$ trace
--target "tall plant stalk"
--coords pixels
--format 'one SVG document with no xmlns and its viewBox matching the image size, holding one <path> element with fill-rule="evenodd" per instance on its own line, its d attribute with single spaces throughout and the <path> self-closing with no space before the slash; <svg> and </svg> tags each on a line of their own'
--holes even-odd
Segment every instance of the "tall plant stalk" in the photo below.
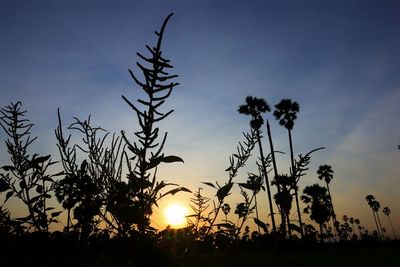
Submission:
<svg viewBox="0 0 400 267">
<path fill-rule="evenodd" d="M 297 102 L 293 102 L 289 99 L 282 99 L 279 103 L 275 105 L 275 110 L 273 114 L 278 121 L 280 125 L 286 128 L 288 132 L 290 150 L 291 162 L 292 174 L 294 175 L 296 172 L 295 168 L 294 155 L 293 150 L 292 137 L 291 133 L 294 125 L 294 121 L 295 121 L 297 117 L 297 113 L 299 112 L 299 106 Z M 301 213 L 299 205 L 298 188 L 296 185 L 294 189 L 295 194 L 295 198 L 300 230 L 301 238 L 304 234 Z"/>
<path fill-rule="evenodd" d="M 129 106 L 133 109 L 136 114 L 140 128 L 140 130 L 133 133 L 139 141 L 131 143 L 128 139 L 124 131 L 122 131 L 122 136 L 127 144 L 128 148 L 134 155 L 133 159 L 136 161 L 133 168 L 129 168 L 129 172 L 128 176 L 130 183 L 139 185 L 139 198 L 140 216 L 138 225 L 141 238 L 143 239 L 146 228 L 150 225 L 149 218 L 152 212 L 151 207 L 156 203 L 154 197 L 154 190 L 157 191 L 169 184 L 161 183 L 154 187 L 156 179 L 155 170 L 160 163 L 183 162 L 182 159 L 176 156 L 165 156 L 163 150 L 167 136 L 166 132 L 162 139 L 158 141 L 159 129 L 156 125 L 171 114 L 173 110 L 165 112 L 161 111 L 160 109 L 175 88 L 179 83 L 173 81 L 173 79 L 179 76 L 170 74 L 166 71 L 173 68 L 169 60 L 163 57 L 161 47 L 165 28 L 169 20 L 173 14 L 171 13 L 166 18 L 163 23 L 159 32 L 154 33 L 158 36 L 155 47 L 145 46 L 150 53 L 148 57 L 137 52 L 138 57 L 145 63 L 137 62 L 137 66 L 141 71 L 145 81 L 140 81 L 130 69 L 129 72 L 135 83 L 142 89 L 146 96 L 146 99 L 136 99 L 143 108 L 139 108 L 124 96 L 121 96 Z M 168 192 L 173 194 L 182 189 L 182 191 L 191 191 L 185 188 L 178 188 Z M 149 181 L 151 173 L 153 173 L 153 181 Z"/>
<path fill-rule="evenodd" d="M 268 119 L 267 122 L 267 131 L 269 142 L 272 160 L 273 165 L 274 175 L 276 177 L 278 176 L 278 172 L 275 155 L 275 152 L 273 144 L 271 131 Z M 285 235 L 286 230 L 285 223 L 285 215 L 283 210 L 281 208 L 280 212 L 281 218 L 281 229 Z M 277 191 L 280 195 L 281 191 L 280 186 L 277 184 L 276 183 Z M 290 225 L 288 221 L 288 231 L 290 231 Z M 275 180 L 275 177 L 274 179 L 272 180 Z"/>
<path fill-rule="evenodd" d="M 262 173 L 264 177 L 267 190 L 267 195 L 269 203 L 269 207 L 273 229 L 274 232 L 276 232 L 276 228 L 275 219 L 270 188 L 269 184 L 268 173 L 265 163 L 264 159 L 265 159 L 262 146 L 261 139 L 261 131 L 260 129 L 264 122 L 263 118 L 262 118 L 261 114 L 270 111 L 270 107 L 264 99 L 248 96 L 245 100 L 246 104 L 240 106 L 238 110 L 239 114 L 249 115 L 251 116 L 250 127 L 256 131 L 257 139 L 261 161 Z"/>
</svg>

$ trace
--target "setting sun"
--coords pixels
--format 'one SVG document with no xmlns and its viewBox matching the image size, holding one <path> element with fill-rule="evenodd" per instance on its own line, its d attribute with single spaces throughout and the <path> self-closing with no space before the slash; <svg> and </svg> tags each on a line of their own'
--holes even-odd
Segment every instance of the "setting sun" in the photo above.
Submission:
<svg viewBox="0 0 400 267">
<path fill-rule="evenodd" d="M 166 208 L 165 213 L 166 224 L 173 226 L 171 227 L 180 227 L 185 225 L 187 221 L 185 217 L 187 212 L 187 209 L 183 206 L 179 204 L 171 204 Z"/>
</svg>

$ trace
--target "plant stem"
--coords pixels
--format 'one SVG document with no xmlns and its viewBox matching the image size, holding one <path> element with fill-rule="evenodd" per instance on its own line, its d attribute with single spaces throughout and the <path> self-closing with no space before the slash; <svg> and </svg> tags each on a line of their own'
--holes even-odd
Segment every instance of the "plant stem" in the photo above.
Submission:
<svg viewBox="0 0 400 267">
<path fill-rule="evenodd" d="M 302 238 L 304 234 L 303 231 L 303 227 L 300 209 L 299 204 L 298 195 L 298 191 L 297 182 L 296 180 L 295 189 L 295 197 L 297 210 L 299 222 L 300 232 Z M 288 129 L 289 140 L 291 157 L 292 173 L 293 176 L 295 176 L 295 171 L 294 158 L 292 140 L 291 131 L 292 130 Z M 293 177 L 293 181 L 295 178 L 296 177 Z"/>
<path fill-rule="evenodd" d="M 267 193 L 269 202 L 270 213 L 272 222 L 273 230 L 275 232 L 276 232 L 276 228 L 274 214 L 272 203 L 271 195 L 268 177 L 267 169 L 265 164 L 263 150 L 261 142 L 260 130 L 258 128 L 257 131 L 257 138 L 259 146 L 260 155 L 262 164 L 263 171 L 265 178 L 266 185 L 267 189 Z"/>
</svg>

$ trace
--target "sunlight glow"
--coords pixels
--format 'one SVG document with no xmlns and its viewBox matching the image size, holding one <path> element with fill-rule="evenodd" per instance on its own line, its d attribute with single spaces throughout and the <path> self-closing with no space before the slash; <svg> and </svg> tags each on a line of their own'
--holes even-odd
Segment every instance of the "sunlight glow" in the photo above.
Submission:
<svg viewBox="0 0 400 267">
<path fill-rule="evenodd" d="M 184 226 L 187 222 L 186 218 L 185 218 L 187 211 L 187 209 L 182 205 L 176 203 L 169 205 L 165 210 L 165 217 L 167 224 L 171 225 L 171 227 L 180 227 Z"/>
</svg>

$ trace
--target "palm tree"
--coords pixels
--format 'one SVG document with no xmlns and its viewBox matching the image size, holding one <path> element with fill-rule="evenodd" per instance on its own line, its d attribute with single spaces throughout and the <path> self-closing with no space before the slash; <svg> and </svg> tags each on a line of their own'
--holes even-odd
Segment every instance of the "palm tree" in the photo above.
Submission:
<svg viewBox="0 0 400 267">
<path fill-rule="evenodd" d="M 288 130 L 288 134 L 290 147 L 291 159 L 292 175 L 295 176 L 295 169 L 293 149 L 292 139 L 291 132 L 294 126 L 294 122 L 297 118 L 297 114 L 299 111 L 299 105 L 296 101 L 292 102 L 292 100 L 288 99 L 282 99 L 279 103 L 275 105 L 275 110 L 273 113 L 274 117 L 278 120 L 280 125 L 284 127 Z M 298 189 L 296 185 L 295 190 L 295 196 L 297 211 L 299 220 L 300 232 L 302 238 L 303 236 L 303 231 L 301 215 L 299 204 L 298 195 Z"/>
<path fill-rule="evenodd" d="M 273 231 L 276 232 L 276 227 L 273 208 L 271 195 L 269 183 L 268 178 L 267 168 L 265 164 L 263 150 L 261 142 L 261 131 L 260 129 L 264 122 L 264 121 L 261 115 L 263 113 L 271 111 L 270 107 L 264 99 L 250 96 L 247 96 L 245 100 L 245 104 L 240 106 L 238 110 L 240 114 L 250 115 L 252 118 L 250 122 L 250 125 L 252 129 L 256 130 L 258 143 L 259 145 L 259 149 L 262 165 L 262 171 L 265 178 L 269 203 L 270 213 L 273 227 Z"/>
<path fill-rule="evenodd" d="M 376 213 L 375 208 L 376 210 L 375 197 L 372 195 L 367 195 L 365 199 L 366 199 L 368 204 L 372 210 L 373 211 L 373 215 L 377 230 L 378 235 L 381 235 L 380 232 L 378 224 L 377 217 L 375 214 Z"/>
<path fill-rule="evenodd" d="M 361 228 L 360 225 L 360 220 L 356 218 L 354 221 L 355 224 L 357 225 L 359 238 L 361 239 L 361 235 L 360 228 Z"/>
<path fill-rule="evenodd" d="M 379 202 L 375 200 L 376 201 L 373 201 L 372 205 L 372 209 L 374 210 L 376 214 L 379 227 L 379 229 L 383 238 L 384 238 L 384 233 L 383 228 L 381 224 L 379 213 L 380 207 L 381 207 Z"/>
<path fill-rule="evenodd" d="M 289 219 L 290 212 L 292 205 L 293 196 L 290 192 L 293 188 L 294 182 L 294 178 L 293 176 L 283 175 L 277 175 L 272 182 L 272 184 L 278 186 L 280 189 L 274 196 L 275 201 L 281 212 L 284 216 L 283 221 L 286 217 L 286 221 L 288 226 L 288 230 L 289 238 L 291 238 L 291 232 L 290 217 Z"/>
<path fill-rule="evenodd" d="M 335 214 L 329 185 L 332 179 L 333 179 L 333 175 L 334 171 L 333 171 L 331 166 L 329 165 L 320 165 L 317 171 L 318 177 L 320 180 L 324 180 L 326 182 L 326 186 L 328 191 L 329 199 L 330 197 L 331 205 L 332 217 L 334 225 L 334 231 L 338 224 L 336 220 L 336 214 Z M 335 230 L 338 231 L 338 229 Z"/>
<path fill-rule="evenodd" d="M 323 225 L 328 222 L 331 215 L 331 207 L 329 197 L 327 193 L 327 189 L 317 184 L 313 184 L 315 185 L 305 187 L 303 191 L 303 195 L 301 197 L 302 201 L 308 206 L 304 210 L 304 212 L 310 214 L 310 219 L 314 220 L 320 227 L 320 234 L 321 242 L 324 242 L 323 233 Z"/>
<path fill-rule="evenodd" d="M 387 216 L 391 226 L 393 233 L 395 239 L 397 239 L 395 230 L 394 229 L 393 225 L 390 218 L 391 211 L 390 208 L 386 207 L 384 207 L 382 211 L 383 211 L 383 213 Z"/>
</svg>

